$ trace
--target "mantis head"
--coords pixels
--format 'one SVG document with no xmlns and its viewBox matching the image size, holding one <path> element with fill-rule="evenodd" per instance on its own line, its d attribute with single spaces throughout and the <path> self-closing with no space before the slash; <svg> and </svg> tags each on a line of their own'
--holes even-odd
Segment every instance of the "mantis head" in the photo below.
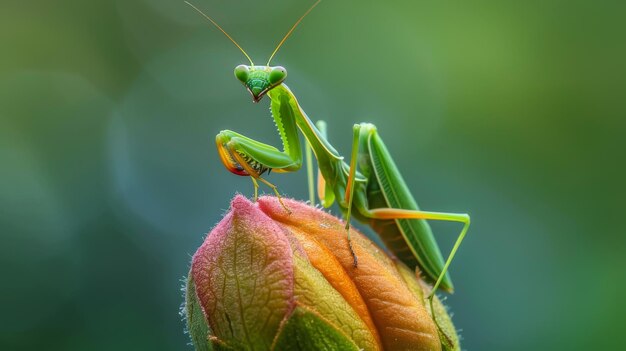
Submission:
<svg viewBox="0 0 626 351">
<path fill-rule="evenodd" d="M 234 72 L 237 79 L 243 83 L 252 96 L 254 103 L 259 102 L 266 93 L 283 82 L 287 75 L 286 69 L 281 66 L 256 66 L 240 65 L 235 68 Z"/>
<path fill-rule="evenodd" d="M 236 41 L 211 18 L 186 0 L 185 2 L 207 19 L 227 37 L 246 57 L 250 61 L 250 65 L 240 65 L 236 67 L 234 71 L 235 75 L 246 87 L 252 96 L 255 103 L 260 101 L 264 95 L 272 89 L 281 84 L 285 79 L 287 75 L 285 68 L 278 66 L 270 66 L 271 60 L 286 40 L 293 32 L 300 22 L 307 16 L 310 11 L 318 5 L 321 0 L 317 0 L 295 23 L 279 43 L 271 55 L 265 66 L 256 66 L 250 57 Z"/>
</svg>

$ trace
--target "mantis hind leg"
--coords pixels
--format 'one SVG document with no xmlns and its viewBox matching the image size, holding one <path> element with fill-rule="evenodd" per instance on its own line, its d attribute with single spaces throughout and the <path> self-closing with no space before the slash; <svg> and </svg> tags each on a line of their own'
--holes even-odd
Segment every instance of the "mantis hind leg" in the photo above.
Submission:
<svg viewBox="0 0 626 351">
<path fill-rule="evenodd" d="M 450 221 L 463 223 L 463 227 L 454 244 L 450 252 L 441 272 L 438 277 L 428 297 L 429 302 L 432 310 L 432 301 L 437 290 L 442 282 L 455 255 L 462 242 L 465 237 L 470 225 L 470 217 L 466 214 L 448 213 L 440 212 L 418 211 L 388 208 L 370 209 L 368 215 L 373 219 L 414 219 L 437 220 Z"/>
<path fill-rule="evenodd" d="M 463 223 L 463 227 L 454 244 L 448 256 L 441 272 L 427 297 L 432 317 L 440 333 L 440 336 L 445 337 L 447 343 L 452 346 L 452 342 L 439 324 L 436 317 L 435 311 L 433 307 L 433 300 L 437 290 L 444 279 L 449 267 L 457 252 L 457 251 L 466 235 L 470 225 L 470 217 L 466 214 L 420 211 L 416 211 L 388 208 L 379 208 L 368 211 L 372 219 L 414 219 L 437 220 L 459 222 Z"/>
<path fill-rule="evenodd" d="M 346 195 L 351 211 L 353 198 L 357 201 L 354 206 L 362 217 L 374 220 L 395 220 L 397 224 L 397 229 L 403 237 L 408 247 L 418 260 L 421 266 L 431 278 L 436 278 L 428 299 L 433 319 L 441 331 L 433 309 L 433 300 L 437 289 L 443 286 L 447 290 L 452 290 L 452 284 L 447 274 L 449 268 L 470 226 L 470 218 L 468 214 L 421 211 L 417 205 L 391 157 L 373 125 L 364 124 L 359 127 L 355 125 L 355 135 L 353 141 L 353 149 Z M 443 265 L 440 251 L 432 235 L 430 228 L 423 220 L 439 220 L 464 223 L 454 245 Z M 356 158 L 360 144 L 364 147 L 363 154 L 369 157 L 361 157 L 361 166 L 368 180 L 370 187 L 366 190 L 362 187 L 358 187 L 360 194 L 353 194 L 355 187 Z M 386 203 L 387 207 L 370 208 L 369 204 L 370 200 L 380 203 Z"/>
<path fill-rule="evenodd" d="M 370 210 L 369 213 L 370 218 L 375 219 L 414 219 L 437 220 L 457 222 L 463 223 L 463 227 L 455 242 L 455 243 L 433 288 L 433 292 L 438 288 L 454 257 L 465 236 L 470 225 L 470 217 L 468 214 L 450 213 L 440 212 L 418 211 L 388 208 L 379 208 Z"/>
</svg>

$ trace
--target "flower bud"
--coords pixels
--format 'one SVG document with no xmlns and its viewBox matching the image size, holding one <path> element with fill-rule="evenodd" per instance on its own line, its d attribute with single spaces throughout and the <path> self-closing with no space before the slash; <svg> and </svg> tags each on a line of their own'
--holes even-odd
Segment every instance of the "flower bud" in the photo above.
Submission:
<svg viewBox="0 0 626 351">
<path fill-rule="evenodd" d="M 338 219 L 320 210 L 295 200 L 283 199 L 289 214 L 275 197 L 262 197 L 254 204 L 239 194 L 232 201 L 230 211 L 210 233 L 194 255 L 187 285 L 186 308 L 187 325 L 196 350 L 390 350 L 460 350 L 457 336 L 445 309 L 438 300 L 433 304 L 440 329 L 433 321 L 425 297 L 431 289 L 410 269 L 390 257 L 363 235 L 351 229 L 352 246 L 358 258 L 358 266 L 354 267 L 344 224 Z"/>
</svg>

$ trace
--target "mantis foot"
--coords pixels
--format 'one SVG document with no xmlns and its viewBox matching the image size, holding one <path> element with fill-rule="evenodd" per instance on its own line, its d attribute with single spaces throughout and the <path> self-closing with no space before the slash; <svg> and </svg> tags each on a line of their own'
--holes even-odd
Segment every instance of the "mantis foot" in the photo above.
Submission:
<svg viewBox="0 0 626 351">
<path fill-rule="evenodd" d="M 282 199 L 282 197 L 278 191 L 276 186 L 264 179 L 260 177 L 257 179 L 259 180 L 271 188 L 275 194 L 278 200 L 281 205 L 287 212 L 291 216 L 292 212 L 284 203 Z"/>
</svg>

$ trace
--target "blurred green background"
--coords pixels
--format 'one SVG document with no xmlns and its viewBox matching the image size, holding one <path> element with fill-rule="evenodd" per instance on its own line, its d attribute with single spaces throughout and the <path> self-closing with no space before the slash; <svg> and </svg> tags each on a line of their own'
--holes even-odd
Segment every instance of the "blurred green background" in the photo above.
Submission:
<svg viewBox="0 0 626 351">
<path fill-rule="evenodd" d="M 626 2 L 614 1 L 379 1 L 375 2 L 326 0 L 306 19 L 273 60 L 289 69 L 288 83 L 311 118 L 329 121 L 331 142 L 347 155 L 353 122 L 374 122 L 423 209 L 471 213 L 474 224 L 451 269 L 457 292 L 448 298 L 466 350 L 576 350 L 623 349 L 626 242 L 624 217 L 626 128 Z M 0 350 L 191 350 L 178 311 L 182 300 L 180 286 L 193 253 L 209 229 L 218 221 L 236 192 L 252 195 L 251 180 L 228 173 L 219 161 L 213 139 L 221 129 L 231 129 L 276 146 L 280 143 L 267 109 L 267 98 L 257 105 L 233 75 L 233 68 L 246 59 L 226 38 L 180 0 L 8 1 L 0 3 L 0 271 Z M 279 40 L 313 1 L 197 1 L 260 63 L 265 61 Z M 305 172 L 269 176 L 286 195 L 307 200 Z M 449 248 L 459 227 L 435 223 L 441 246 Z"/>
</svg>

